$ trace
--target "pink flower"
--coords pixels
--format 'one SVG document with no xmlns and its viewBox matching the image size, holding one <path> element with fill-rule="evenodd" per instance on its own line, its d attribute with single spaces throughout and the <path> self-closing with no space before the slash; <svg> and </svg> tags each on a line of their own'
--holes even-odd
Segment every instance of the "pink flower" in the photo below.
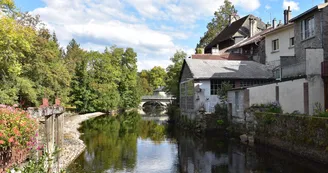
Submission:
<svg viewBox="0 0 328 173">
<path fill-rule="evenodd" d="M 6 141 L 0 140 L 0 145 L 4 144 L 5 142 Z"/>
<path fill-rule="evenodd" d="M 14 141 L 14 137 L 10 137 L 12 138 L 9 138 L 9 141 L 8 139 L 9 143 L 15 142 Z"/>
</svg>

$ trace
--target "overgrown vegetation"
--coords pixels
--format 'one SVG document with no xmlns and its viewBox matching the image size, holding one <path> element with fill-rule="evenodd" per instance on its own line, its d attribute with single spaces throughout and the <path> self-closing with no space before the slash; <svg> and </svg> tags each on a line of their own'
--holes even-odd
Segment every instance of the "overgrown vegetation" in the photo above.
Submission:
<svg viewBox="0 0 328 173">
<path fill-rule="evenodd" d="M 247 109 L 256 109 L 261 112 L 279 113 L 282 113 L 283 111 L 279 102 L 270 102 L 272 103 L 260 104 L 254 104 L 249 108 Z"/>
<path fill-rule="evenodd" d="M 323 117 L 328 117 L 328 108 L 327 110 L 323 110 L 323 108 L 321 104 L 317 102 L 316 101 L 314 108 L 314 116 Z"/>
<path fill-rule="evenodd" d="M 218 96 L 221 102 L 215 106 L 215 115 L 219 116 L 218 117 L 217 124 L 221 126 L 224 125 L 228 125 L 226 124 L 228 121 L 228 105 L 227 107 L 228 94 L 227 96 L 228 91 L 232 89 L 234 87 L 228 82 L 222 82 L 221 87 L 217 90 Z"/>
</svg>

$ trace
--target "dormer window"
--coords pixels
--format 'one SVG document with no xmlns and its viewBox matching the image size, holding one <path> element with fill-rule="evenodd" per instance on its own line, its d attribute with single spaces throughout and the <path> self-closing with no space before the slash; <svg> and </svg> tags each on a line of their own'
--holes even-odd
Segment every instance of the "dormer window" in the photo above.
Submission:
<svg viewBox="0 0 328 173">
<path fill-rule="evenodd" d="M 301 25 L 302 29 L 302 40 L 303 40 L 313 37 L 315 34 L 315 27 L 314 18 L 313 16 L 311 17 L 306 19 L 302 21 Z"/>
</svg>

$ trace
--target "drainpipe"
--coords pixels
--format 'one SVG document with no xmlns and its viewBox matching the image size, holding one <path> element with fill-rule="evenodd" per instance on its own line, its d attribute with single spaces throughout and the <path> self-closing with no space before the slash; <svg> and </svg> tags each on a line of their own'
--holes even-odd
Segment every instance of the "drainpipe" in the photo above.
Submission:
<svg viewBox="0 0 328 173">
<path fill-rule="evenodd" d="M 324 41 L 323 28 L 323 12 L 324 11 L 320 10 L 321 14 L 321 23 L 320 21 L 321 29 L 321 36 L 322 48 L 325 53 L 324 48 Z"/>
</svg>

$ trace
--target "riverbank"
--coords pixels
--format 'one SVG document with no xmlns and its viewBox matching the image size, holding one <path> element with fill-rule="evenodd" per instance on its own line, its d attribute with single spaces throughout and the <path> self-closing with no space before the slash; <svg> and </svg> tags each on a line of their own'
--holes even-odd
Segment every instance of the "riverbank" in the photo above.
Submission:
<svg viewBox="0 0 328 173">
<path fill-rule="evenodd" d="M 60 169 L 66 169 L 70 163 L 76 159 L 84 150 L 86 146 L 82 140 L 80 140 L 80 133 L 78 130 L 80 126 L 80 123 L 87 120 L 98 117 L 105 114 L 106 113 L 96 112 L 97 113 L 92 113 L 80 115 L 75 115 L 67 117 L 65 117 L 64 130 L 64 139 L 63 148 L 61 148 L 59 164 Z"/>
</svg>

